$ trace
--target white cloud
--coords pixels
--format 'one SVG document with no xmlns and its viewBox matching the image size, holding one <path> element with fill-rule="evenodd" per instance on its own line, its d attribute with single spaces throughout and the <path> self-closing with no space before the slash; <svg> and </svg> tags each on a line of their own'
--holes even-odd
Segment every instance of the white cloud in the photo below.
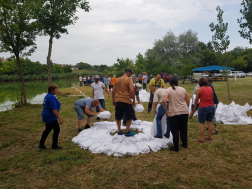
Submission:
<svg viewBox="0 0 252 189">
<path fill-rule="evenodd" d="M 217 23 L 217 14 L 216 7 L 219 5 L 224 12 L 224 22 L 228 22 L 233 31 L 228 31 L 231 41 L 230 50 L 236 46 L 244 46 L 251 47 L 247 41 L 240 38 L 238 33 L 239 27 L 235 20 L 240 17 L 239 11 L 241 7 L 237 0 L 214 0 L 210 1 L 204 0 L 160 0 L 156 1 L 152 0 L 108 0 L 104 1 L 98 0 L 90 0 L 90 5 L 92 9 L 89 13 L 79 10 L 77 14 L 78 18 L 76 24 L 68 27 L 69 35 L 63 34 L 59 40 L 54 40 L 53 46 L 52 59 L 54 62 L 61 63 L 75 64 L 81 61 L 89 63 L 93 65 L 98 64 L 104 64 L 111 65 L 116 62 L 117 57 L 134 59 L 139 52 L 144 54 L 148 48 L 152 48 L 155 39 L 159 39 L 167 33 L 170 29 L 177 35 L 189 29 L 196 31 L 200 41 L 208 42 L 211 38 L 212 34 L 208 26 L 210 22 Z M 48 48 L 48 43 L 49 37 L 38 37 L 37 42 L 38 48 L 31 58 L 34 61 L 39 61 L 45 64 Z"/>
</svg>

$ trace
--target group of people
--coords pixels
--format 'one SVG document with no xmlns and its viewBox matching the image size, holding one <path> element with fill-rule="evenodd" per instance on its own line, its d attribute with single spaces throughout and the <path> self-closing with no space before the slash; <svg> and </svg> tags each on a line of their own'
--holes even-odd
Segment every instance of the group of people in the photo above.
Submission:
<svg viewBox="0 0 252 189">
<path fill-rule="evenodd" d="M 156 77 L 151 79 L 149 84 L 150 94 L 148 109 L 148 114 L 152 109 L 152 104 L 154 104 L 154 114 L 156 114 L 156 121 L 157 133 L 154 138 L 170 137 L 170 132 L 172 133 L 174 146 L 169 148 L 172 151 L 179 152 L 179 134 L 182 142 L 181 146 L 187 149 L 188 130 L 187 132 L 188 116 L 189 98 L 186 90 L 182 87 L 178 86 L 178 76 L 171 77 L 169 81 L 171 87 L 164 89 L 164 81 L 159 74 Z M 136 104 L 135 101 L 135 97 L 137 97 L 137 102 L 141 104 L 139 97 L 140 84 L 136 82 L 135 76 L 131 68 L 126 68 L 123 76 L 114 80 L 113 84 L 112 99 L 112 103 L 115 107 L 115 117 L 118 129 L 118 135 L 124 135 L 128 137 L 133 136 L 137 133 L 130 131 L 130 127 L 132 120 L 136 120 L 134 108 Z M 198 84 L 195 88 L 194 93 L 196 94 L 191 113 L 190 111 L 189 120 L 198 107 L 198 115 L 200 126 L 200 138 L 195 142 L 204 143 L 204 122 L 207 121 L 209 136 L 205 138 L 207 140 L 212 140 L 213 129 L 212 122 L 218 102 L 216 95 L 213 88 L 211 79 L 200 78 Z M 81 127 L 84 119 L 84 113 L 88 117 L 85 128 L 86 129 L 90 128 L 91 119 L 100 112 L 106 111 L 103 90 L 105 90 L 110 98 L 110 92 L 107 88 L 107 85 L 101 81 L 101 77 L 94 75 L 94 81 L 91 85 L 92 89 L 92 98 L 87 98 L 81 99 L 75 102 L 74 107 L 78 117 L 78 132 L 82 131 Z M 44 144 L 47 137 L 51 130 L 54 129 L 52 149 L 63 149 L 57 145 L 58 141 L 58 135 L 60 130 L 59 123 L 62 124 L 62 120 L 59 114 L 61 104 L 54 95 L 56 95 L 58 91 L 58 85 L 50 85 L 48 88 L 48 93 L 44 99 L 42 115 L 43 122 L 45 122 L 46 128 L 42 135 L 38 149 L 46 149 Z M 167 121 L 165 133 L 162 129 L 161 120 L 165 115 Z M 121 131 L 121 121 L 123 118 L 123 123 L 126 127 L 125 131 Z M 110 87 L 113 78 L 109 77 L 107 80 Z M 216 122 L 214 132 L 218 133 Z M 198 104 L 199 99 L 200 100 L 199 107 Z"/>
</svg>

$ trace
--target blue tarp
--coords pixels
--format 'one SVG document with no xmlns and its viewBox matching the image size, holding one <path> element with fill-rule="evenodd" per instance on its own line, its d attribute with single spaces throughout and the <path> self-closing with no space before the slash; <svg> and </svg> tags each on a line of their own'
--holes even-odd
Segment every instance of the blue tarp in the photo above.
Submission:
<svg viewBox="0 0 252 189">
<path fill-rule="evenodd" d="M 197 72 L 208 71 L 213 71 L 228 70 L 234 70 L 234 68 L 230 67 L 226 67 L 214 65 L 213 66 L 203 67 L 198 68 L 194 69 L 193 68 L 193 72 Z"/>
</svg>

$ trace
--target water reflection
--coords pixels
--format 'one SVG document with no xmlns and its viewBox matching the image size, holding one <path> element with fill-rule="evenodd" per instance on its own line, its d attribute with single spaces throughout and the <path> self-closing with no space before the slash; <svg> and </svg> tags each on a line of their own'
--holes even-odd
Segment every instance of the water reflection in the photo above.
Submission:
<svg viewBox="0 0 252 189">
<path fill-rule="evenodd" d="M 20 101 L 21 97 L 21 85 L 20 83 L 16 83 L 12 82 L 14 83 L 5 83 L 0 85 L 0 111 L 4 111 L 12 109 L 12 105 L 17 102 Z M 27 101 L 33 104 L 42 104 L 44 96 L 47 94 L 48 82 L 46 81 L 30 81 L 25 83 L 25 88 Z M 60 89 L 61 88 L 65 88 L 73 86 L 77 86 L 80 84 L 79 83 L 78 79 L 59 79 L 57 80 L 53 80 L 53 84 L 58 85 Z"/>
</svg>

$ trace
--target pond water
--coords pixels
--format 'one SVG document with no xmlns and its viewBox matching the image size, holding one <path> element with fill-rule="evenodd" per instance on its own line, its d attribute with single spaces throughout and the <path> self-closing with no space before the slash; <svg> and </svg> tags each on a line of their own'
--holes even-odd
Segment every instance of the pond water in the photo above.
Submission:
<svg viewBox="0 0 252 189">
<path fill-rule="evenodd" d="M 17 82 L 7 82 L 3 84 L 0 84 L 0 111 L 4 111 L 12 109 L 12 105 L 17 102 L 20 101 L 21 97 L 21 83 Z M 47 93 L 48 83 L 47 81 L 28 81 L 26 82 L 25 83 L 25 89 L 27 102 L 29 102 L 33 104 L 42 104 L 44 97 Z M 61 79 L 53 80 L 53 82 L 52 83 L 59 86 L 59 88 L 67 88 L 73 86 L 79 86 L 79 82 L 77 77 L 76 79 Z"/>
</svg>

